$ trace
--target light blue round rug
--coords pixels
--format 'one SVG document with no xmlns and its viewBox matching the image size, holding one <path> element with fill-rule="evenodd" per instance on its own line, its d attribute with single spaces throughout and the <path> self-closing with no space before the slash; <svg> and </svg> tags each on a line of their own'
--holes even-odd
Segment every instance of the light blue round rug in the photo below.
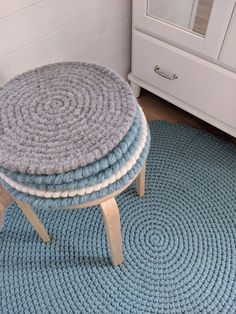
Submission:
<svg viewBox="0 0 236 314">
<path fill-rule="evenodd" d="M 79 210 L 36 210 L 52 237 L 52 241 L 47 244 L 42 242 L 15 204 L 9 207 L 6 214 L 5 227 L 0 235 L 0 313 L 159 313 L 163 314 L 178 313 L 236 313 L 236 148 L 218 139 L 207 133 L 184 126 L 169 124 L 165 122 L 150 122 L 152 141 L 147 165 L 147 176 L 146 195 L 142 200 L 137 196 L 134 185 L 117 198 L 121 213 L 123 241 L 124 264 L 116 268 L 111 265 L 101 213 L 97 207 Z"/>
</svg>

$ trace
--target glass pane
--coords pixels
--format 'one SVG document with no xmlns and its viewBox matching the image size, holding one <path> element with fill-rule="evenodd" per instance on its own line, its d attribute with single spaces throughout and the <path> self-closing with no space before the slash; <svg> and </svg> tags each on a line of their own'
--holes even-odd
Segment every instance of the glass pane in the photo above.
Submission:
<svg viewBox="0 0 236 314">
<path fill-rule="evenodd" d="M 148 10 L 147 14 L 155 18 L 158 18 L 165 21 L 198 34 L 205 36 L 213 4 L 214 0 L 148 0 Z"/>
</svg>

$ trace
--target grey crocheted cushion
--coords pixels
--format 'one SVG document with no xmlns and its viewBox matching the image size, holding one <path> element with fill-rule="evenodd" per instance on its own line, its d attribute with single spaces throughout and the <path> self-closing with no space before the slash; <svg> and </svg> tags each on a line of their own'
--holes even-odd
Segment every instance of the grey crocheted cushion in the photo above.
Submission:
<svg viewBox="0 0 236 314">
<path fill-rule="evenodd" d="M 69 171 L 88 164 L 100 159 L 113 149 L 121 141 L 132 125 L 135 115 L 137 103 L 129 86 L 122 78 L 106 67 L 99 65 L 85 63 L 71 62 L 69 63 L 60 63 L 44 66 L 20 75 L 7 83 L 0 91 L 0 164 L 9 170 L 32 174 L 51 174 Z"/>
</svg>

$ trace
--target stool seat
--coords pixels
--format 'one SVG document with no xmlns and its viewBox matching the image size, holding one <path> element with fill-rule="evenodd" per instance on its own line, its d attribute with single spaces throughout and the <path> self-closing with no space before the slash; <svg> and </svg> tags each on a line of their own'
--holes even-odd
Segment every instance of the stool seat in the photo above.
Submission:
<svg viewBox="0 0 236 314">
<path fill-rule="evenodd" d="M 0 128 L 1 139 L 0 146 L 0 164 L 10 170 L 33 174 L 52 174 L 66 172 L 88 164 L 100 159 L 113 149 L 123 138 L 132 125 L 136 111 L 136 101 L 127 83 L 115 73 L 104 66 L 86 63 L 72 62 L 70 63 L 60 63 L 48 65 L 29 71 L 18 76 L 7 83 L 0 92 L 1 121 Z"/>
<path fill-rule="evenodd" d="M 145 172 L 145 164 L 150 144 L 150 138 L 149 129 L 144 115 L 129 86 L 120 76 L 104 66 L 81 62 L 70 62 L 47 65 L 22 74 L 8 82 L 0 91 L 0 182 L 4 188 L 6 195 L 10 195 L 22 210 L 42 239 L 47 243 L 50 239 L 46 230 L 33 210 L 34 207 L 45 208 L 80 208 L 100 204 L 104 218 L 106 228 L 111 250 L 113 264 L 117 265 L 122 262 L 121 235 L 120 229 L 119 210 L 114 197 L 120 193 L 136 179 L 139 196 L 144 196 Z"/>
</svg>

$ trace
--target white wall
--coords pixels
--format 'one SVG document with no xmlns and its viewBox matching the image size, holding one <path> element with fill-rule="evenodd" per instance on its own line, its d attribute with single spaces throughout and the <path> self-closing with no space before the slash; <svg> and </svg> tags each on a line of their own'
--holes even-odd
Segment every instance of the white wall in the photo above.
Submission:
<svg viewBox="0 0 236 314">
<path fill-rule="evenodd" d="M 62 61 L 80 60 L 105 64 L 109 66 L 118 72 L 125 78 L 130 70 L 130 57 L 131 15 L 131 0 L 20 0 L 0 0 L 0 85 L 16 75 L 30 69 L 44 64 Z"/>
</svg>

